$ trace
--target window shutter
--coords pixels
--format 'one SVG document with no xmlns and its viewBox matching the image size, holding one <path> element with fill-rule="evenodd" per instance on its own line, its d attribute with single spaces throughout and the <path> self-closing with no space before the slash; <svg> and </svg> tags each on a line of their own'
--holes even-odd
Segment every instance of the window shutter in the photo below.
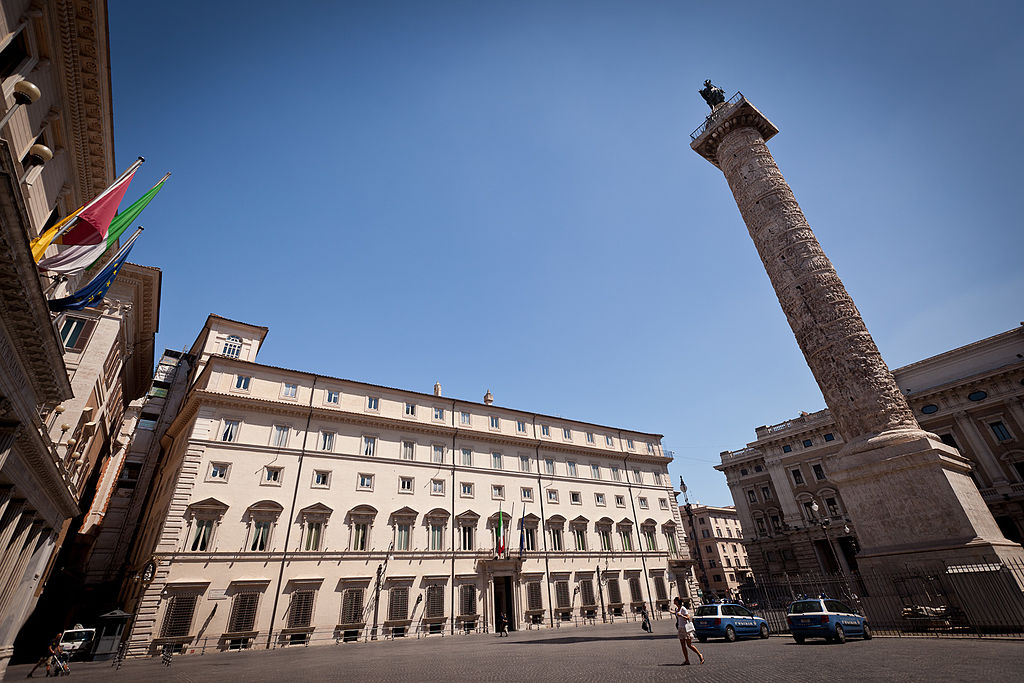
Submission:
<svg viewBox="0 0 1024 683">
<path fill-rule="evenodd" d="M 629 578 L 629 584 L 631 596 L 633 602 L 643 602 L 643 598 L 641 589 L 640 578 L 635 576 Z"/>
<path fill-rule="evenodd" d="M 346 624 L 361 623 L 362 621 L 364 588 L 350 588 L 344 592 L 341 617 L 341 623 Z"/>
<path fill-rule="evenodd" d="M 170 598 L 164 616 L 161 632 L 161 637 L 168 638 L 183 637 L 188 635 L 191 627 L 196 602 L 198 595 L 175 595 Z"/>
<path fill-rule="evenodd" d="M 406 620 L 408 613 L 408 587 L 401 586 L 399 587 L 394 587 L 389 590 L 389 620 Z"/>
<path fill-rule="evenodd" d="M 654 577 L 654 582 L 656 594 L 659 601 L 663 601 L 668 599 L 664 578 L 660 576 L 656 576 L 658 577 Z"/>
<path fill-rule="evenodd" d="M 621 604 L 622 600 L 618 579 L 608 579 L 608 591 L 610 603 L 617 604 Z"/>
<path fill-rule="evenodd" d="M 444 586 L 440 585 L 431 585 L 427 587 L 426 614 L 424 615 L 428 618 L 439 618 L 444 616 Z"/>
<path fill-rule="evenodd" d="M 462 616 L 473 616 L 477 614 L 476 590 L 476 586 L 468 584 L 461 585 L 461 608 L 460 612 Z"/>
<path fill-rule="evenodd" d="M 555 583 L 556 591 L 556 597 L 558 608 L 568 608 L 570 605 L 570 601 L 568 585 L 568 581 L 558 581 Z"/>
<path fill-rule="evenodd" d="M 314 601 L 315 591 L 309 590 L 293 591 L 289 611 L 288 628 L 308 627 L 311 623 L 312 613 Z"/>
<path fill-rule="evenodd" d="M 529 582 L 527 585 L 527 590 L 528 610 L 538 610 L 542 609 L 542 595 L 540 582 Z"/>
<path fill-rule="evenodd" d="M 229 632 L 243 632 L 252 631 L 254 626 L 259 596 L 259 592 L 243 592 L 235 595 L 232 611 L 229 621 Z"/>
<path fill-rule="evenodd" d="M 592 581 L 587 579 L 580 582 L 581 601 L 584 606 L 591 606 L 595 605 L 595 598 Z"/>
</svg>

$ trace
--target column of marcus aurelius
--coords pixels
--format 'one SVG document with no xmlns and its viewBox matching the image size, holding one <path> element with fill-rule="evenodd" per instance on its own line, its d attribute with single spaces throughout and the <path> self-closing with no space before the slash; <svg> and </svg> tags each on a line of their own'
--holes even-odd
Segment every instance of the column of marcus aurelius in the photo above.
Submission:
<svg viewBox="0 0 1024 683">
<path fill-rule="evenodd" d="M 801 350 L 847 443 L 829 463 L 830 477 L 838 486 L 849 514 L 855 524 L 861 549 L 857 559 L 861 569 L 892 569 L 935 564 L 992 563 L 1009 560 L 1024 561 L 1022 547 L 1004 538 L 969 475 L 970 463 L 955 450 L 921 429 L 872 339 L 854 303 L 822 249 L 765 143 L 779 130 L 739 93 L 726 103 L 721 91 L 707 82 L 703 94 L 713 112 L 695 134 L 691 147 L 723 172 Z"/>
</svg>

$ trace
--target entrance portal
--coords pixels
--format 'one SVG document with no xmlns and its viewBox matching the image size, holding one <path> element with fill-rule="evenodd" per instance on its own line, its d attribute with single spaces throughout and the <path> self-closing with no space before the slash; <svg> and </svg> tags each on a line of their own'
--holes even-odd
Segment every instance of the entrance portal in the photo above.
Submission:
<svg viewBox="0 0 1024 683">
<path fill-rule="evenodd" d="M 494 595 L 494 622 L 497 632 L 500 622 L 501 614 L 504 613 L 507 619 L 507 626 L 509 631 L 516 630 L 516 623 L 512 590 L 512 576 L 498 576 L 493 579 Z"/>
</svg>

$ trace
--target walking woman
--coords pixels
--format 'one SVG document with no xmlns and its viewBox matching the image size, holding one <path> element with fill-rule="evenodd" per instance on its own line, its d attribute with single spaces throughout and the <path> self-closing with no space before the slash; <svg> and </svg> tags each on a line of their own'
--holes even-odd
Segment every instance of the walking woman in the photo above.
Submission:
<svg viewBox="0 0 1024 683">
<path fill-rule="evenodd" d="M 688 650 L 692 650 L 699 658 L 701 665 L 705 661 L 703 656 L 693 643 L 695 628 L 693 624 L 692 617 L 689 612 L 690 600 L 683 600 L 679 597 L 674 597 L 674 604 L 675 606 L 671 613 L 675 615 L 677 632 L 684 656 L 684 665 L 690 665 Z"/>
</svg>

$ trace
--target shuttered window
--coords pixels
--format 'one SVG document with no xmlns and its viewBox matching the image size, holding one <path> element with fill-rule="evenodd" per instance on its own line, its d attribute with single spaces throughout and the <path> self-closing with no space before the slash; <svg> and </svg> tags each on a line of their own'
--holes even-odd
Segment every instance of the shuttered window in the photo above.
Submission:
<svg viewBox="0 0 1024 683">
<path fill-rule="evenodd" d="M 641 589 L 640 578 L 635 576 L 629 578 L 629 584 L 632 602 L 643 602 L 643 598 Z"/>
<path fill-rule="evenodd" d="M 409 587 L 394 587 L 389 590 L 389 620 L 406 620 L 408 617 L 408 601 Z"/>
<path fill-rule="evenodd" d="M 556 593 L 556 600 L 559 608 L 568 608 L 570 605 L 570 601 L 569 590 L 567 581 L 558 581 L 555 583 Z"/>
<path fill-rule="evenodd" d="M 527 583 L 527 601 L 529 610 L 538 610 L 542 609 L 542 594 L 540 582 L 535 581 Z"/>
<path fill-rule="evenodd" d="M 183 637 L 189 635 L 198 595 L 191 595 L 173 595 L 169 600 L 164 616 L 161 632 L 161 637 L 168 638 Z"/>
<path fill-rule="evenodd" d="M 596 604 L 594 591 L 592 582 L 588 578 L 580 582 L 581 601 L 584 606 L 593 606 Z"/>
<path fill-rule="evenodd" d="M 472 616 L 477 614 L 476 586 L 468 584 L 461 585 L 461 605 L 460 614 L 463 616 Z"/>
<path fill-rule="evenodd" d="M 622 602 L 620 589 L 618 579 L 608 579 L 608 589 L 609 601 L 614 604 Z"/>
<path fill-rule="evenodd" d="M 234 633 L 252 631 L 254 627 L 259 597 L 259 592 L 243 592 L 235 595 L 231 614 L 229 621 L 229 626 L 228 631 Z"/>
<path fill-rule="evenodd" d="M 362 621 L 364 588 L 350 588 L 344 592 L 340 622 L 344 624 L 361 623 Z"/>
<path fill-rule="evenodd" d="M 655 592 L 659 601 L 663 601 L 668 599 L 664 578 L 660 576 L 654 577 Z"/>
<path fill-rule="evenodd" d="M 308 627 L 311 623 L 313 607 L 315 595 L 315 590 L 300 590 L 292 593 L 289 609 L 288 626 L 290 628 Z"/>
<path fill-rule="evenodd" d="M 440 585 L 429 585 L 427 590 L 425 614 L 426 618 L 439 618 L 444 616 L 444 586 Z"/>
</svg>

